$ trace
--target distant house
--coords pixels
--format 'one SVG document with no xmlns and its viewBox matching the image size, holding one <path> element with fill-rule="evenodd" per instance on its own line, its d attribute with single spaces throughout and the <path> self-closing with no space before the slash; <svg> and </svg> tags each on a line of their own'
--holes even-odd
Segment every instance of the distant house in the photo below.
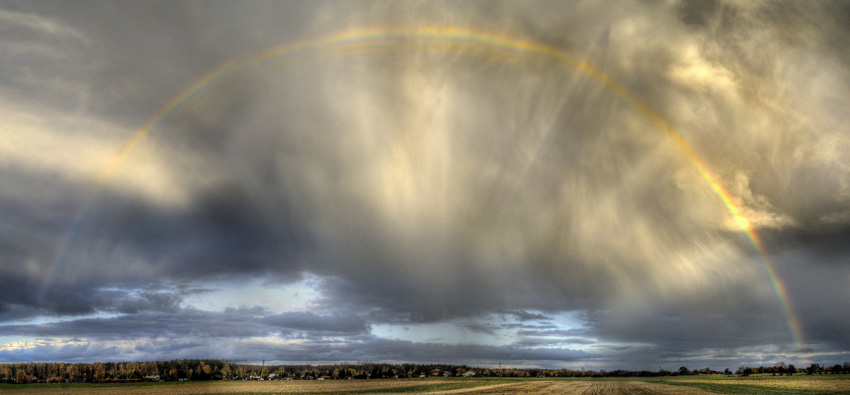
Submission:
<svg viewBox="0 0 850 395">
<path fill-rule="evenodd" d="M 161 381 L 159 375 L 151 375 L 149 376 L 145 376 L 144 379 L 146 381 L 157 382 Z"/>
<path fill-rule="evenodd" d="M 476 375 L 477 374 L 473 371 L 468 371 L 464 373 L 461 375 L 464 377 L 471 377 Z"/>
<path fill-rule="evenodd" d="M 277 374 L 275 373 L 270 373 L 267 378 L 269 379 L 267 380 L 272 380 L 276 378 Z"/>
<path fill-rule="evenodd" d="M 256 381 L 262 381 L 264 380 L 262 376 L 251 376 L 250 375 L 249 380 Z"/>
</svg>

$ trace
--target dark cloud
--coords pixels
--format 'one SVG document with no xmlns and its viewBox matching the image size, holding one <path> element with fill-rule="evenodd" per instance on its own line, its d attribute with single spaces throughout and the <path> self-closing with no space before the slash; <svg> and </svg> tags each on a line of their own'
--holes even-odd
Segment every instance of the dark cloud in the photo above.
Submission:
<svg viewBox="0 0 850 395">
<path fill-rule="evenodd" d="M 481 323 L 475 322 L 469 322 L 471 323 L 466 323 L 461 326 L 466 329 L 472 332 L 485 334 L 492 335 L 497 335 L 497 332 L 491 327 L 487 325 Z"/>
<path fill-rule="evenodd" d="M 689 26 L 697 28 L 706 26 L 715 16 L 717 14 L 720 2 L 716 0 L 707 0 L 709 1 L 693 2 L 682 1 L 678 6 L 678 15 L 682 22 Z"/>
<path fill-rule="evenodd" d="M 307 312 L 288 312 L 280 314 L 268 316 L 264 317 L 263 322 L 273 326 L 307 332 L 311 334 L 349 334 L 368 333 L 369 329 L 368 324 L 362 318 L 355 315 L 351 315 L 345 316 L 337 314 L 326 316 L 322 316 Z"/>
<path fill-rule="evenodd" d="M 570 345 L 584 345 L 597 343 L 597 340 L 578 337 L 568 337 L 558 336 L 552 333 L 543 332 L 530 334 L 526 331 L 517 332 L 521 337 L 519 341 L 513 343 L 514 346 L 521 347 L 532 347 Z"/>
<path fill-rule="evenodd" d="M 521 321 L 528 321 L 532 320 L 541 321 L 551 320 L 552 318 L 539 313 L 534 313 L 522 310 L 518 310 L 520 311 L 516 311 L 509 313 L 514 315 L 515 317 Z"/>
<path fill-rule="evenodd" d="M 259 333 L 268 334 L 269 330 L 263 330 L 256 325 L 250 325 L 244 321 L 252 316 L 244 312 L 234 312 L 217 314 L 194 311 L 181 311 L 180 315 L 156 313 L 140 313 L 112 318 L 89 318 L 39 325 L 7 325 L 2 328 L 4 335 L 13 335 L 51 337 L 60 337 L 72 332 L 82 337 L 101 339 L 124 339 L 145 337 L 149 338 L 187 336 L 195 337 L 214 336 L 252 336 Z"/>
</svg>

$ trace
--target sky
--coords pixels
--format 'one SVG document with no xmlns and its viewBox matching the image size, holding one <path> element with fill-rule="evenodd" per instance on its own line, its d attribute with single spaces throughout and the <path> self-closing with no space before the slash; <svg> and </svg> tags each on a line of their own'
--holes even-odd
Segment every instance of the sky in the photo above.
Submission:
<svg viewBox="0 0 850 395">
<path fill-rule="evenodd" d="M 0 362 L 57 361 L 138 361 L 203 358 L 280 363 L 371 362 L 453 363 L 480 366 L 653 370 L 821 363 L 829 365 L 850 361 L 850 155 L 850 4 L 839 1 L 655 1 L 551 2 L 215 1 L 0 1 Z"/>
</svg>

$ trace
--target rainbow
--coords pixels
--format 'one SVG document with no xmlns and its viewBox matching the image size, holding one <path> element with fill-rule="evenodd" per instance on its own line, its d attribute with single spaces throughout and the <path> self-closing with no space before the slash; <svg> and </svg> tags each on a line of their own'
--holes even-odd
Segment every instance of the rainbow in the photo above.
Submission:
<svg viewBox="0 0 850 395">
<path fill-rule="evenodd" d="M 674 142 L 685 155 L 694 169 L 759 255 L 777 298 L 782 306 L 789 330 L 799 349 L 803 343 L 802 330 L 787 293 L 786 287 L 779 276 L 757 232 L 744 215 L 733 197 L 668 120 L 621 84 L 592 65 L 575 59 L 560 49 L 544 44 L 507 36 L 502 33 L 454 27 L 426 26 L 422 27 L 375 27 L 352 30 L 283 46 L 252 56 L 234 59 L 225 63 L 198 79 L 161 107 L 117 152 L 105 167 L 97 179 L 95 190 L 89 203 L 83 207 L 64 238 L 44 287 L 40 294 L 41 299 L 60 265 L 61 266 L 78 230 L 91 210 L 101 189 L 121 172 L 132 153 L 162 121 L 171 115 L 198 102 L 231 84 L 274 68 L 327 54 L 346 54 L 380 50 L 399 50 L 410 44 L 433 45 L 438 49 L 457 51 L 464 48 L 477 48 L 500 51 L 508 55 L 538 56 L 567 66 L 585 74 L 625 100 Z"/>
</svg>

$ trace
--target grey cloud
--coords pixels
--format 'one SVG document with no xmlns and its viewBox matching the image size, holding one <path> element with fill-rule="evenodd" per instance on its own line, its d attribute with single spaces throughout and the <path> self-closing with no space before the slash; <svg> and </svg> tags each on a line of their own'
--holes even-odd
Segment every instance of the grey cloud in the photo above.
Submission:
<svg viewBox="0 0 850 395">
<path fill-rule="evenodd" d="M 263 322 L 269 325 L 301 331 L 305 331 L 312 334 L 348 334 L 369 333 L 369 325 L 361 318 L 354 315 L 342 315 L 336 314 L 324 316 L 315 314 L 308 312 L 288 312 L 280 314 L 268 316 L 264 317 Z"/>
<path fill-rule="evenodd" d="M 299 346 L 269 344 L 252 340 L 249 336 L 264 336 L 268 328 L 259 328 L 258 323 L 270 322 L 277 327 L 282 317 L 272 316 L 252 320 L 252 315 L 263 310 L 249 309 L 216 314 L 181 311 L 182 320 L 174 320 L 173 316 L 140 314 L 133 318 L 86 319 L 38 326 L 24 325 L 0 327 L 0 333 L 7 335 L 34 334 L 46 340 L 25 351 L 30 355 L 38 355 L 44 360 L 84 361 L 111 358 L 126 353 L 142 359 L 158 355 L 178 357 L 197 357 L 213 348 L 219 352 L 216 357 L 228 359 L 275 359 L 287 362 L 312 362 L 373 359 L 385 361 L 403 361 L 422 362 L 449 361 L 461 363 L 492 364 L 502 361 L 523 364 L 534 361 L 543 365 L 598 358 L 599 354 L 562 348 L 529 348 L 512 346 L 460 345 L 431 344 L 381 339 L 367 334 L 357 334 L 361 328 L 340 328 L 351 324 L 330 323 L 333 319 L 289 313 L 282 316 L 302 316 L 288 319 L 283 326 L 299 326 L 299 334 L 281 339 L 299 339 Z M 19 357 L 22 350 L 0 350 L 0 360 L 12 361 Z M 123 339 L 130 342 L 122 346 L 102 347 L 104 339 Z M 54 336 L 74 332 L 86 339 L 59 339 Z M 323 335 L 336 336 L 335 340 L 326 340 Z M 177 340 L 200 337 L 201 341 Z M 234 331 L 236 323 L 241 325 L 242 331 Z M 342 344 L 339 339 L 340 334 L 345 336 Z M 119 332 L 126 335 L 116 337 Z"/>
<path fill-rule="evenodd" d="M 254 86 L 230 92 L 240 98 L 221 102 L 230 111 L 217 113 L 202 109 L 181 130 L 219 123 L 209 134 L 223 134 L 220 139 L 158 135 L 163 141 L 206 142 L 194 149 L 209 150 L 200 165 L 190 164 L 186 170 L 201 171 L 210 165 L 223 185 L 196 190 L 197 208 L 189 212 L 158 212 L 140 202 L 123 202 L 111 196 L 92 214 L 91 239 L 106 241 L 105 248 L 124 247 L 140 265 L 166 265 L 154 271 L 193 276 L 226 272 L 262 273 L 283 262 L 289 273 L 304 270 L 341 277 L 333 299 L 346 298 L 359 305 L 378 305 L 421 322 L 473 314 L 499 294 L 506 294 L 516 308 L 570 309 L 606 300 L 610 293 L 601 285 L 612 280 L 631 283 L 656 274 L 643 268 L 644 262 L 676 251 L 648 251 L 633 258 L 616 249 L 602 259 L 598 255 L 607 238 L 592 234 L 588 240 L 575 239 L 582 222 L 603 222 L 620 214 L 613 227 L 635 221 L 652 226 L 662 223 L 654 216 L 671 216 L 671 208 L 654 205 L 654 188 L 621 187 L 633 199 L 626 207 L 656 208 L 648 215 L 629 208 L 610 214 L 601 207 L 585 219 L 583 201 L 596 199 L 606 188 L 588 182 L 621 184 L 626 179 L 621 173 L 634 162 L 649 162 L 648 167 L 670 173 L 649 159 L 646 143 L 621 138 L 624 156 L 609 158 L 601 139 L 614 138 L 606 128 L 621 121 L 613 112 L 623 106 L 580 76 L 555 72 L 538 78 L 499 64 L 477 77 L 459 66 L 476 66 L 476 59 L 463 60 L 426 82 L 450 88 L 459 84 L 458 105 L 466 114 L 458 119 L 460 133 L 448 136 L 447 154 L 463 153 L 468 161 L 457 161 L 442 189 L 452 188 L 457 201 L 434 195 L 436 204 L 444 206 L 441 222 L 434 222 L 431 210 L 438 208 L 425 200 L 407 202 L 411 225 L 386 216 L 365 175 L 393 164 L 368 165 L 367 157 L 385 157 L 388 151 L 378 146 L 359 152 L 339 143 L 343 136 L 378 137 L 405 150 L 407 163 L 426 162 L 409 168 L 414 172 L 448 171 L 447 164 L 427 161 L 426 151 L 391 130 L 381 136 L 344 120 L 356 117 L 355 109 L 341 102 L 333 112 L 314 117 L 327 99 L 326 89 L 337 84 L 358 93 L 364 86 L 346 80 L 359 73 L 352 66 L 320 65 L 305 80 L 328 88 L 317 90 L 303 82 L 285 91 L 310 108 L 305 116 L 289 110 L 273 112 L 264 101 L 285 109 L 295 98 L 271 94 L 285 105 L 249 94 Z M 393 54 L 380 79 L 370 78 L 378 93 L 367 95 L 366 110 L 373 112 L 386 105 L 389 111 L 374 116 L 394 129 L 419 116 L 414 101 L 398 103 L 399 89 L 411 75 L 424 72 L 418 60 Z M 607 122 L 583 113 L 587 108 L 566 108 L 559 92 L 575 96 L 590 94 L 589 103 L 613 106 Z M 547 185 L 565 184 L 562 172 L 570 167 L 565 188 L 579 191 L 578 205 L 561 206 L 563 192 Z M 509 102 L 488 111 L 476 104 L 481 97 L 515 95 L 516 108 Z M 552 217 L 552 223 L 536 237 L 521 236 L 532 230 L 523 216 Z M 516 135 L 524 126 L 505 127 L 517 116 L 533 124 L 528 135 Z M 662 234 L 680 243 L 689 232 L 682 227 Z M 611 170 L 583 165 L 614 159 Z M 426 177 L 415 187 L 423 190 L 439 186 Z M 513 151 L 516 145 L 536 157 L 531 161 Z M 527 88 L 510 82 L 517 78 L 530 78 Z M 270 82 L 273 87 L 293 82 L 284 77 Z M 622 259 L 625 268 L 599 262 Z M 624 269 L 633 273 L 631 281 L 615 273 Z M 481 178 L 481 168 L 493 167 L 496 172 Z M 295 145 L 307 135 L 317 143 Z M 485 138 L 493 128 L 500 131 L 499 138 Z M 274 125 L 284 125 L 281 132 L 269 134 Z M 573 147 L 589 145 L 595 149 L 580 151 Z M 480 272 L 495 272 L 497 276 L 480 277 Z M 543 88 L 565 84 L 568 90 Z M 537 159 L 559 164 L 544 167 Z M 398 177 L 410 177 L 402 166 Z M 390 187 L 403 180 L 386 179 Z M 352 266 L 364 268 L 353 271 L 338 270 Z M 194 270 L 201 261 L 206 270 Z M 436 109 L 425 106 L 423 115 Z M 564 29 L 565 21 L 551 29 Z M 507 249 L 497 258 L 497 248 Z M 298 266 L 307 259 L 311 267 Z M 615 230 L 604 225 L 600 232 Z M 619 237 L 634 238 L 628 232 Z"/>
<path fill-rule="evenodd" d="M 542 321 L 551 320 L 552 318 L 539 313 L 533 313 L 523 310 L 515 311 L 509 313 L 515 316 L 521 321 L 528 321 L 533 320 Z"/>
<path fill-rule="evenodd" d="M 525 361 L 539 361 L 546 366 L 560 366 L 565 362 L 574 362 L 596 358 L 599 354 L 573 350 L 565 348 L 535 349 L 478 345 L 452 345 L 421 343 L 383 339 L 369 336 L 351 338 L 343 344 L 336 343 L 332 346 L 308 343 L 296 349 L 290 347 L 259 344 L 253 346 L 249 344 L 240 344 L 248 358 L 261 358 L 264 354 L 267 360 L 271 358 L 285 362 L 295 363 L 333 361 L 357 361 L 366 358 L 383 361 L 414 361 L 424 363 L 451 361 L 446 363 L 485 365 L 494 365 L 500 362 L 521 364 Z M 226 347 L 225 351 L 232 351 Z"/>
<path fill-rule="evenodd" d="M 487 325 L 475 322 L 467 323 L 462 325 L 462 327 L 472 332 L 474 332 L 492 335 L 496 335 L 495 330 L 491 327 Z"/>
<path fill-rule="evenodd" d="M 39 344 L 33 344 L 31 348 L 16 350 L 6 350 L 0 351 L 0 361 L 7 362 L 14 362 L 22 360 L 31 360 L 33 355 L 42 356 L 44 361 L 88 362 L 99 361 L 116 361 L 125 359 L 144 360 L 154 360 L 159 355 L 171 355 L 175 358 L 202 358 L 209 355 L 209 349 L 207 344 L 187 342 L 171 339 L 167 345 L 156 345 L 148 343 L 135 347 L 123 345 L 115 345 L 96 342 L 82 341 L 78 339 L 46 339 L 47 343 Z"/>
<path fill-rule="evenodd" d="M 558 329 L 554 326 L 535 326 L 533 327 L 529 326 L 517 332 L 519 335 L 540 336 L 580 336 L 587 333 L 587 330 L 583 328 L 575 329 Z"/>
<path fill-rule="evenodd" d="M 571 345 L 580 344 L 582 345 L 598 343 L 592 339 L 570 337 L 566 338 L 546 337 L 524 337 L 513 343 L 513 346 L 520 347 L 535 347 L 544 346 L 567 345 Z"/>
<path fill-rule="evenodd" d="M 522 323 L 509 323 L 507 324 L 500 324 L 499 326 L 503 328 L 514 329 L 529 330 L 549 330 L 557 328 L 557 326 L 552 324 L 542 325 L 530 325 Z"/>
<path fill-rule="evenodd" d="M 811 248 L 791 249 L 775 258 L 774 265 L 782 275 L 789 296 L 788 300 L 796 315 L 793 319 L 798 322 L 801 327 L 804 340 L 811 342 L 813 347 L 824 346 L 829 349 L 844 350 L 847 346 L 847 338 L 841 335 L 850 329 L 850 319 L 836 315 L 834 311 L 841 308 L 843 302 L 850 298 L 850 290 L 839 285 L 850 275 L 850 268 L 846 264 L 845 256 L 822 253 L 813 253 Z"/>
<path fill-rule="evenodd" d="M 61 337 L 69 332 L 88 339 L 129 339 L 185 336 L 202 339 L 226 337 L 241 338 L 276 335 L 285 338 L 306 336 L 317 340 L 324 336 L 350 336 L 369 333 L 369 324 L 358 316 L 337 314 L 319 315 L 307 312 L 292 312 L 272 314 L 260 307 L 229 308 L 218 313 L 186 308 L 177 309 L 168 295 L 158 295 L 166 300 L 164 305 L 152 310 L 151 305 L 162 301 L 148 294 L 146 299 L 134 299 L 119 301 L 117 307 L 122 315 L 115 317 L 86 318 L 35 325 L 21 324 L 0 326 L 0 333 L 7 335 L 51 337 Z"/>
<path fill-rule="evenodd" d="M 60 337 L 66 334 L 71 333 L 99 342 L 110 340 L 165 337 L 170 338 L 177 336 L 192 336 L 211 337 L 224 335 L 229 336 L 249 336 L 259 333 L 268 333 L 257 326 L 188 312 L 183 312 L 179 321 L 172 315 L 154 314 L 150 313 L 116 318 L 94 318 L 80 319 L 64 323 L 38 326 L 26 325 L 7 325 L 0 329 L 4 334 L 21 336 Z"/>
<path fill-rule="evenodd" d="M 154 345 L 149 343 L 135 347 L 133 350 L 147 353 L 153 355 L 164 353 L 174 353 L 172 352 L 188 349 L 196 349 L 207 345 L 195 342 L 187 342 L 183 343 L 175 342 L 170 342 L 166 345 L 162 346 Z"/>
<path fill-rule="evenodd" d="M 714 18 L 719 8 L 720 2 L 715 0 L 710 0 L 706 1 L 696 2 L 681 1 L 677 8 L 678 15 L 682 22 L 689 26 L 697 28 L 702 27 L 708 24 L 710 20 Z"/>
<path fill-rule="evenodd" d="M 147 292 L 136 294 L 125 295 L 122 291 L 119 295 L 115 295 L 116 299 L 121 300 L 115 310 L 123 314 L 134 314 L 145 311 L 163 311 L 176 312 L 179 308 L 181 299 L 178 295 L 158 292 Z M 113 295 L 106 294 L 99 297 L 106 299 Z"/>
</svg>

